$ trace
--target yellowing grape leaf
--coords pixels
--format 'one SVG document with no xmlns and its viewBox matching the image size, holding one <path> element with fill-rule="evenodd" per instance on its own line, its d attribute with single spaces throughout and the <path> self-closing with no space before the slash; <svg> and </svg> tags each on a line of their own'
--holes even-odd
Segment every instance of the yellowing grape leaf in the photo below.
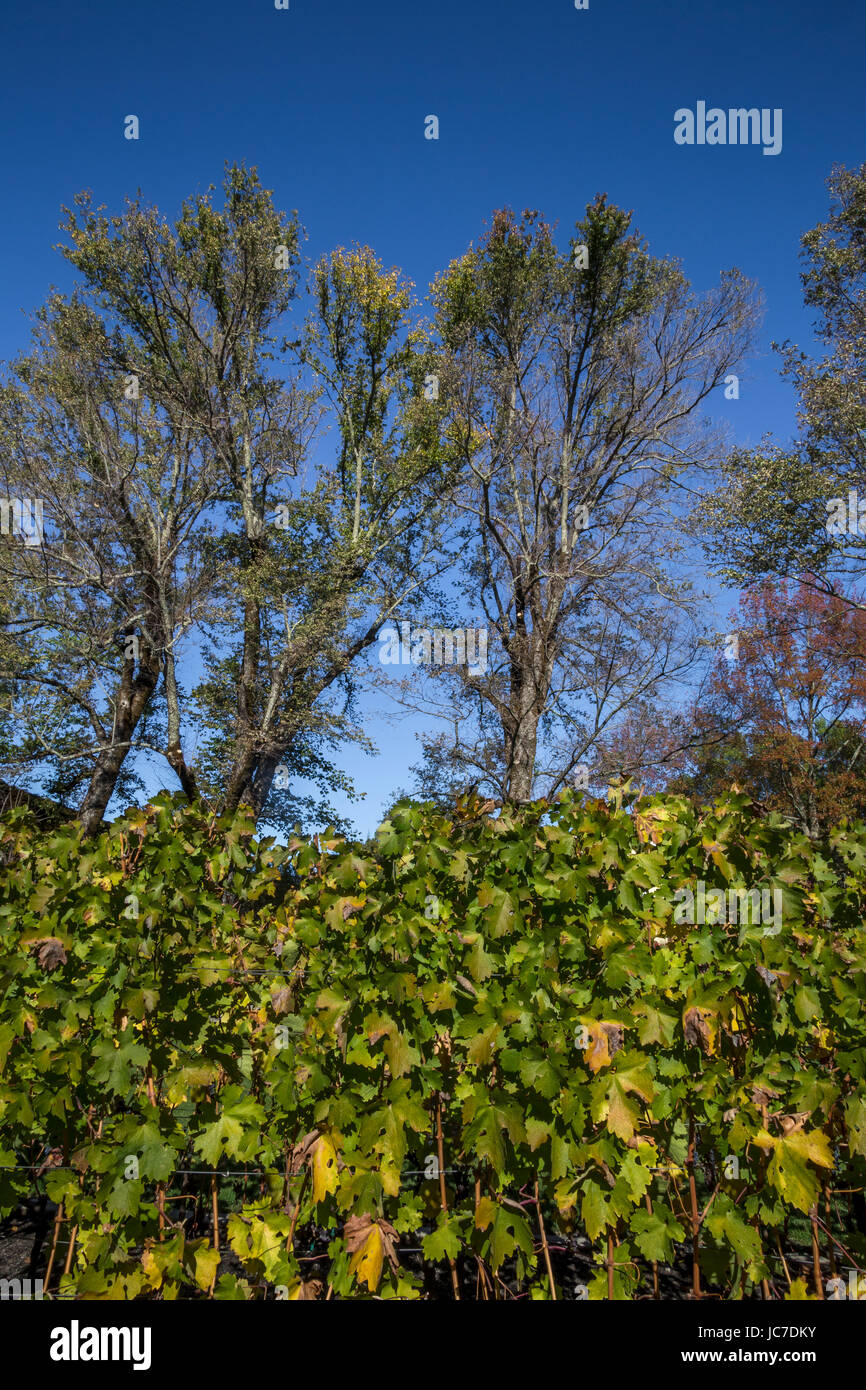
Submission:
<svg viewBox="0 0 866 1390">
<path fill-rule="evenodd" d="M 767 1178 L 784 1199 L 805 1213 L 809 1212 L 820 1194 L 820 1182 L 808 1163 L 829 1169 L 833 1167 L 833 1160 L 827 1137 L 820 1131 L 796 1132 L 784 1137 L 771 1136 L 766 1130 L 760 1130 L 751 1142 L 765 1149 L 773 1149 L 773 1154 L 767 1169 Z"/>
<path fill-rule="evenodd" d="M 610 1217 L 610 1207 L 597 1184 L 590 1182 L 585 1190 L 581 1205 L 581 1216 L 588 1236 L 593 1242 L 607 1226 L 615 1224 L 616 1217 Z"/>
<path fill-rule="evenodd" d="M 353 1255 L 349 1266 L 350 1272 L 355 1274 L 360 1282 L 366 1282 L 368 1288 L 372 1293 L 379 1285 L 383 1264 L 383 1247 L 381 1233 L 377 1225 L 370 1225 L 366 1238 Z"/>
<path fill-rule="evenodd" d="M 623 1045 L 623 1030 L 620 1024 L 590 1018 L 580 1020 L 589 1038 L 585 1051 L 585 1057 L 590 1070 L 595 1074 L 604 1066 L 609 1064 L 612 1057 Z"/>
<path fill-rule="evenodd" d="M 640 1112 L 638 1104 L 626 1094 L 619 1082 L 615 1080 L 608 1093 L 606 1123 L 609 1130 L 623 1140 L 627 1141 L 633 1137 Z"/>
<path fill-rule="evenodd" d="M 475 1215 L 475 1225 L 478 1230 L 485 1229 L 494 1220 L 498 1206 L 488 1197 L 482 1197 L 476 1206 Z"/>
<path fill-rule="evenodd" d="M 801 1278 L 797 1278 L 792 1281 L 790 1290 L 785 1296 L 785 1301 L 816 1301 L 816 1296 L 809 1292 L 805 1279 Z"/>
<path fill-rule="evenodd" d="M 153 1289 L 159 1288 L 162 1282 L 163 1276 L 163 1272 L 156 1260 L 152 1250 L 148 1248 L 143 1252 L 141 1261 L 145 1279 L 147 1284 Z"/>
<path fill-rule="evenodd" d="M 338 1184 L 337 1154 L 333 1143 L 327 1134 L 321 1134 L 312 1151 L 313 1197 L 315 1202 L 322 1202 L 327 1194 L 335 1192 Z"/>
<path fill-rule="evenodd" d="M 395 1228 L 382 1217 L 375 1221 L 368 1212 L 362 1216 L 351 1216 L 346 1221 L 343 1233 L 347 1251 L 351 1256 L 349 1270 L 357 1276 L 359 1282 L 365 1282 L 371 1292 L 377 1288 L 381 1278 L 384 1258 L 388 1260 L 395 1274 L 399 1268 L 396 1252 L 398 1234 Z"/>
<path fill-rule="evenodd" d="M 206 1246 L 195 1250 L 195 1279 L 198 1286 L 204 1290 L 208 1290 L 214 1281 L 221 1258 L 220 1252 L 214 1248 Z"/>
</svg>

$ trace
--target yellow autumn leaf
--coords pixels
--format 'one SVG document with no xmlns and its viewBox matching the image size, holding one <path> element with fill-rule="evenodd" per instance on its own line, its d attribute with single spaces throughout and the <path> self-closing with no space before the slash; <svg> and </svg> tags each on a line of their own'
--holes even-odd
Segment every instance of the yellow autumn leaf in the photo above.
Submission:
<svg viewBox="0 0 866 1390">
<path fill-rule="evenodd" d="M 607 1065 L 610 1059 L 607 1034 L 600 1024 L 594 1024 L 591 1026 L 587 1025 L 587 1030 L 590 1036 L 590 1041 L 586 1051 L 586 1059 L 590 1069 L 593 1073 L 597 1073 L 601 1067 Z"/>
<path fill-rule="evenodd" d="M 635 1124 L 639 1117 L 639 1109 L 636 1103 L 627 1096 L 622 1086 L 615 1081 L 609 1091 L 606 1105 L 604 1107 L 607 1128 L 626 1142 L 632 1138 L 635 1132 Z"/>
<path fill-rule="evenodd" d="M 329 1135 L 322 1134 L 315 1146 L 312 1154 L 313 1198 L 316 1203 L 323 1201 L 327 1194 L 335 1192 L 338 1184 L 337 1153 Z"/>
<path fill-rule="evenodd" d="M 480 1230 L 486 1228 L 495 1218 L 497 1210 L 496 1204 L 489 1197 L 482 1197 L 478 1203 L 475 1213 L 475 1227 Z"/>
<path fill-rule="evenodd" d="M 685 1177 L 685 1169 L 671 1160 L 666 1160 L 656 1165 L 654 1171 L 659 1174 L 676 1180 Z"/>
<path fill-rule="evenodd" d="M 215 1281 L 217 1269 L 221 1261 L 220 1252 L 212 1247 L 204 1247 L 195 1251 L 195 1277 L 198 1287 L 204 1290 L 209 1289 Z"/>
<path fill-rule="evenodd" d="M 817 1301 L 817 1296 L 810 1292 L 805 1280 L 801 1277 L 793 1280 L 790 1287 L 790 1291 L 785 1295 L 785 1301 Z"/>
<path fill-rule="evenodd" d="M 773 1136 L 762 1128 L 751 1140 L 756 1146 L 773 1151 L 766 1173 L 767 1181 L 790 1203 L 806 1214 L 820 1195 L 820 1184 L 809 1163 L 825 1168 L 833 1168 L 833 1159 L 828 1139 L 821 1131 L 794 1132 L 784 1136 Z"/>
<path fill-rule="evenodd" d="M 729 1029 L 731 1033 L 739 1033 L 747 1031 L 747 1024 L 743 1010 L 739 1004 L 734 1004 L 731 1010 L 729 1022 Z"/>
<path fill-rule="evenodd" d="M 554 1197 L 558 1210 L 564 1215 L 568 1215 L 575 1207 L 581 1190 L 574 1184 L 573 1177 L 562 1178 L 557 1184 L 554 1193 Z"/>
<path fill-rule="evenodd" d="M 387 1157 L 383 1160 L 380 1172 L 383 1190 L 387 1196 L 395 1197 L 399 1194 L 401 1187 L 401 1172 L 400 1168 L 393 1159 Z"/>
<path fill-rule="evenodd" d="M 784 1143 L 801 1157 L 810 1161 L 814 1164 L 829 1169 L 833 1169 L 833 1157 L 827 1136 L 821 1130 L 814 1130 L 807 1133 L 802 1131 L 787 1136 Z"/>
<path fill-rule="evenodd" d="M 349 1267 L 350 1272 L 355 1274 L 360 1282 L 366 1282 L 368 1289 L 372 1292 L 378 1287 L 383 1265 L 383 1248 L 382 1235 L 378 1225 L 372 1224 L 366 1239 L 352 1257 Z"/>
<path fill-rule="evenodd" d="M 761 1127 L 752 1138 L 751 1142 L 763 1149 L 770 1149 L 775 1148 L 778 1140 L 765 1129 Z"/>
<path fill-rule="evenodd" d="M 610 1063 L 611 1057 L 622 1047 L 623 1037 L 623 1025 L 614 1022 L 584 1017 L 581 1022 L 585 1040 L 584 1055 L 586 1062 L 593 1074 L 597 1074 L 600 1069 Z"/>
<path fill-rule="evenodd" d="M 151 1250 L 147 1248 L 142 1255 L 141 1262 L 145 1280 L 150 1287 L 155 1289 L 160 1287 L 163 1278 L 163 1274 Z"/>
</svg>

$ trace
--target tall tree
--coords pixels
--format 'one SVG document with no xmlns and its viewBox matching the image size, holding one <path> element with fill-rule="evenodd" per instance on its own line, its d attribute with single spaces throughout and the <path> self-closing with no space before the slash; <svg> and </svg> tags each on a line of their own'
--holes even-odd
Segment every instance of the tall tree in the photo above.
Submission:
<svg viewBox="0 0 866 1390">
<path fill-rule="evenodd" d="M 441 407 L 423 391 L 431 355 L 424 330 L 412 323 L 412 289 L 394 270 L 385 271 L 369 247 L 338 251 L 318 262 L 312 277 L 313 308 L 297 346 L 297 367 L 308 374 L 334 433 L 333 459 L 318 461 L 312 487 L 297 475 L 285 477 L 271 526 L 264 528 L 267 476 L 252 466 L 243 511 L 242 563 L 230 575 L 243 596 L 244 633 L 232 632 L 233 608 L 229 603 L 220 634 L 220 649 L 237 663 L 237 720 L 226 775 L 225 803 L 229 808 L 246 799 L 259 814 L 269 798 L 278 769 L 306 737 L 345 731 L 339 707 L 322 699 L 339 688 L 344 701 L 353 662 L 375 642 L 382 624 L 448 562 L 443 548 L 456 464 L 440 433 Z M 198 693 L 211 710 L 225 671 L 224 655 Z"/>
<path fill-rule="evenodd" d="M 10 485 L 45 500 L 48 530 L 42 546 L 4 549 L 22 643 L 41 641 L 36 658 L 12 662 L 9 677 L 48 692 L 90 722 L 89 782 L 80 808 L 89 830 L 97 826 L 133 752 L 149 745 L 162 753 L 186 792 L 231 810 L 245 800 L 261 815 L 279 771 L 315 779 L 333 767 L 326 753 L 342 736 L 361 736 L 351 723 L 351 676 L 354 659 L 374 641 L 382 620 L 438 566 L 456 462 L 441 438 L 441 408 L 423 389 L 431 352 L 424 331 L 414 323 L 411 287 L 364 248 L 333 253 L 303 283 L 298 219 L 280 214 L 253 170 L 227 168 L 220 208 L 209 191 L 186 202 L 174 226 L 138 199 L 112 217 L 82 194 L 65 220 L 66 254 L 83 281 L 70 301 L 55 298 L 41 318 L 45 341 L 35 359 L 22 365 L 4 398 L 3 453 Z M 193 696 L 185 696 L 177 665 L 182 650 L 198 683 Z M 163 723 L 156 745 L 142 737 L 142 720 Z M 291 320 L 308 290 L 311 309 L 306 323 Z M 204 670 L 195 665 L 194 643 L 203 643 Z"/>
<path fill-rule="evenodd" d="M 831 203 L 828 219 L 803 235 L 801 249 L 804 303 L 816 311 L 815 332 L 817 351 L 810 355 L 789 341 L 777 347 L 782 359 L 782 375 L 795 386 L 799 400 L 799 433 L 789 447 L 769 440 L 756 450 L 735 450 L 726 462 L 720 484 L 697 508 L 695 521 L 717 573 L 732 583 L 744 585 L 761 578 L 797 577 L 849 603 L 861 603 L 857 586 L 866 571 L 866 163 L 857 169 L 835 168 L 829 180 Z"/>
<path fill-rule="evenodd" d="M 459 501 L 466 524 L 463 600 L 490 631 L 489 670 L 452 677 L 451 734 L 428 742 L 426 777 L 478 781 L 502 797 L 522 802 L 540 790 L 551 794 L 586 757 L 601 734 L 635 700 L 653 698 L 666 682 L 687 670 L 693 656 L 687 585 L 677 575 L 675 520 L 678 481 L 715 457 L 716 440 L 698 421 L 698 411 L 749 347 L 756 316 L 755 291 L 737 272 L 726 273 L 715 291 L 695 296 L 676 263 L 651 257 L 626 214 L 599 195 L 575 230 L 568 253 L 560 252 L 538 213 L 497 213 L 481 245 L 454 262 L 434 287 L 437 328 L 443 351 L 443 383 L 455 435 L 464 442 L 464 479 Z"/>
<path fill-rule="evenodd" d="M 178 644 L 200 615 L 205 586 L 198 546 L 214 491 L 213 459 L 176 413 L 141 397 L 117 369 L 116 356 L 130 345 L 111 339 L 103 319 L 82 299 L 54 296 L 38 315 L 32 350 L 18 359 L 0 397 L 0 465 L 6 494 L 40 510 L 40 535 L 0 543 L 0 569 L 9 599 L 0 658 L 18 741 L 9 761 L 21 768 L 45 765 L 51 769 L 46 789 L 64 799 L 83 786 L 80 814 L 88 831 L 99 826 L 113 792 L 135 787 L 127 760 L 131 751 L 161 734 L 161 748 L 187 791 L 194 795 L 194 780 L 181 751 L 176 665 Z M 154 695 L 162 685 L 162 730 L 154 728 Z"/>
</svg>

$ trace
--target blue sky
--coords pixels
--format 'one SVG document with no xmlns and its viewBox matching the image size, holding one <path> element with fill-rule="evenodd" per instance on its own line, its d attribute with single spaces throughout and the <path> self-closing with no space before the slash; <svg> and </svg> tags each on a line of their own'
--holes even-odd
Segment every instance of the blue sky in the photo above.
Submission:
<svg viewBox="0 0 866 1390">
<path fill-rule="evenodd" d="M 631 210 L 653 253 L 677 256 L 696 289 L 708 288 L 732 264 L 760 283 L 768 303 L 760 351 L 743 376 L 739 401 L 717 403 L 738 442 L 754 442 L 767 432 L 789 437 L 794 425 L 793 397 L 777 376 L 771 340 L 809 341 L 798 276 L 798 237 L 827 213 L 826 178 L 833 164 L 863 161 L 864 14 L 857 0 L 821 6 L 801 0 L 674 4 L 595 0 L 579 12 L 571 0 L 440 0 L 436 5 L 379 0 L 290 0 L 289 10 L 276 10 L 272 0 L 197 4 L 150 0 L 136 7 L 92 0 L 85 6 L 20 6 L 4 14 L 0 87 L 8 215 L 0 222 L 2 263 L 0 357 L 9 358 L 27 342 L 27 318 L 52 284 L 69 288 L 72 273 L 56 252 L 60 207 L 84 187 L 113 210 L 138 189 L 172 217 L 183 197 L 220 181 L 226 159 L 255 164 L 282 208 L 297 208 L 308 232 L 310 256 L 353 241 L 371 244 L 386 263 L 398 265 L 422 288 L 478 235 L 495 207 L 539 208 L 564 239 L 597 190 Z M 701 101 L 709 106 L 783 109 L 783 147 L 779 156 L 764 156 L 759 146 L 679 147 L 673 140 L 675 110 Z M 373 761 L 350 752 L 349 769 L 368 795 L 355 820 L 365 834 L 377 823 L 383 800 L 406 776 L 418 752 L 411 725 L 369 727 L 388 752 Z M 123 139 L 124 116 L 139 116 L 140 140 Z M 424 139 L 424 118 L 439 116 L 440 140 Z"/>
</svg>

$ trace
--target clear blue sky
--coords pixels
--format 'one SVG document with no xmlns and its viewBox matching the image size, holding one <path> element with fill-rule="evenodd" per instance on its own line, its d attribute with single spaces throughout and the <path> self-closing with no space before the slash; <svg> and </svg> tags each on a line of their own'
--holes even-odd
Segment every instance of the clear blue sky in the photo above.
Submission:
<svg viewBox="0 0 866 1390">
<path fill-rule="evenodd" d="M 27 342 L 27 317 L 53 283 L 68 288 L 71 274 L 55 250 L 60 207 L 85 187 L 113 210 L 138 189 L 171 216 L 184 196 L 220 181 L 225 159 L 254 163 L 284 209 L 297 208 L 309 234 L 310 255 L 353 241 L 365 242 L 423 286 L 478 235 L 496 206 L 537 207 L 567 235 L 588 201 L 600 190 L 631 210 L 653 253 L 677 255 L 696 289 L 712 285 L 722 268 L 736 265 L 760 283 L 767 298 L 764 349 L 743 376 L 741 400 L 719 404 L 740 443 L 793 430 L 793 397 L 777 378 L 770 340 L 809 338 L 798 281 L 798 236 L 827 212 L 825 180 L 833 163 L 859 164 L 866 156 L 863 97 L 866 20 L 860 0 L 736 0 L 727 4 L 595 0 L 578 12 L 571 0 L 440 0 L 435 4 L 390 0 L 290 0 L 289 10 L 275 10 L 272 0 L 89 2 L 8 7 L 2 21 L 1 98 L 7 212 L 0 225 L 3 268 L 0 357 L 9 357 Z M 673 142 L 674 111 L 702 100 L 709 106 L 783 108 L 783 150 L 776 158 L 758 147 L 680 147 Z M 351 771 L 369 795 L 356 819 L 364 833 L 376 825 L 383 798 L 406 777 L 417 748 L 409 724 L 398 730 L 370 727 L 388 752 L 373 762 L 350 756 Z M 122 138 L 127 114 L 140 118 L 139 141 Z M 424 117 L 439 117 L 440 140 L 424 140 Z"/>
</svg>

